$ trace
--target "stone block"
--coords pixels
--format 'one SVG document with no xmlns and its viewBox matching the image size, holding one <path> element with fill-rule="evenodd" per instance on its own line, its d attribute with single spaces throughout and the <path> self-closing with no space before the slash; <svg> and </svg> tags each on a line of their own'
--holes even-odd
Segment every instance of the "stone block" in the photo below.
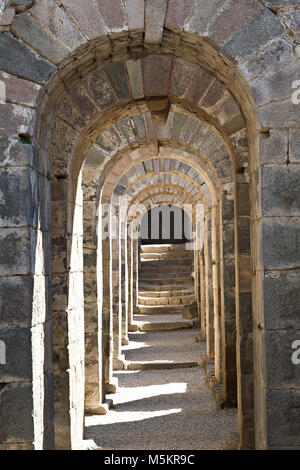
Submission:
<svg viewBox="0 0 300 470">
<path fill-rule="evenodd" d="M 282 127 L 283 123 L 285 127 L 296 127 L 299 123 L 299 106 L 292 103 L 291 99 L 285 101 L 269 103 L 260 107 L 258 112 L 262 128 L 277 127 Z"/>
<path fill-rule="evenodd" d="M 13 227 L 30 225 L 33 226 L 37 226 L 38 212 L 38 201 L 37 174 L 29 167 L 22 168 L 12 167 L 7 167 L 0 169 L 0 202 L 0 227 Z"/>
<path fill-rule="evenodd" d="M 90 95 L 100 109 L 104 109 L 108 107 L 112 106 L 117 103 L 117 96 L 108 79 L 105 73 L 102 70 L 98 69 L 96 71 L 89 75 L 85 82 Z"/>
<path fill-rule="evenodd" d="M 4 72 L 0 72 L 0 81 L 5 84 L 5 97 L 6 101 L 12 102 L 17 104 L 26 105 L 31 107 L 35 107 L 37 105 L 41 90 L 41 86 L 37 84 L 19 78 Z"/>
<path fill-rule="evenodd" d="M 125 10 L 124 5 L 122 0 L 112 0 L 109 2 L 104 2 L 101 0 L 97 0 L 101 14 L 104 20 L 107 30 L 111 32 L 119 32 L 128 29 L 127 22 L 127 16 Z"/>
<path fill-rule="evenodd" d="M 189 101 L 193 103 L 198 103 L 209 87 L 214 79 L 213 75 L 201 67 L 200 66 L 192 78 L 189 86 L 185 94 L 185 98 Z"/>
<path fill-rule="evenodd" d="M 71 90 L 68 94 L 68 98 L 71 102 L 79 114 L 86 120 L 87 120 L 94 116 L 98 111 L 93 100 L 88 95 L 86 87 L 83 85 L 79 85 Z"/>
<path fill-rule="evenodd" d="M 251 80 L 253 78 L 257 76 L 263 76 L 266 72 L 271 71 L 279 65 L 286 63 L 293 59 L 293 45 L 284 38 L 275 38 L 272 42 L 267 44 L 263 49 L 256 52 L 254 61 L 253 58 L 247 58 L 239 64 L 239 68 L 247 80 Z"/>
<path fill-rule="evenodd" d="M 32 318 L 32 308 L 33 296 L 34 278 L 28 276 L 24 277 L 16 276 L 10 277 L 2 277 L 0 281 L 0 328 L 16 327 L 23 328 L 31 326 Z"/>
<path fill-rule="evenodd" d="M 283 33 L 284 27 L 276 15 L 268 9 L 264 8 L 236 34 L 226 43 L 223 49 L 226 54 L 235 59 L 249 55 L 256 49 L 262 46 L 273 38 Z"/>
<path fill-rule="evenodd" d="M 289 159 L 290 157 L 290 162 L 300 162 L 300 129 L 291 129 L 290 134 L 290 140 L 289 144 L 290 150 Z"/>
<path fill-rule="evenodd" d="M 0 69 L 17 76 L 23 78 L 39 83 L 43 83 L 49 79 L 54 70 L 54 66 L 47 61 L 40 59 L 25 45 L 17 40 L 7 32 L 3 32 L 0 36 Z"/>
<path fill-rule="evenodd" d="M 144 16 L 145 4 L 144 0 L 126 0 L 126 4 L 128 20 L 128 26 L 129 30 L 144 30 Z"/>
<path fill-rule="evenodd" d="M 288 143 L 288 136 L 287 131 L 274 129 L 275 130 L 270 130 L 270 133 L 268 137 L 260 136 L 260 162 L 264 164 L 275 163 L 286 163 L 287 159 Z M 290 151 L 291 154 L 291 148 Z"/>
<path fill-rule="evenodd" d="M 293 388 L 299 388 L 300 384 L 300 370 L 299 366 L 292 363 L 292 355 L 294 351 L 292 345 L 295 340 L 300 340 L 300 336 L 299 331 L 288 330 L 274 331 L 263 330 L 261 333 L 262 353 L 265 357 L 265 361 L 261 362 L 261 379 L 264 386 L 269 389 L 276 388 L 286 389 Z"/>
<path fill-rule="evenodd" d="M 37 246 L 36 245 L 37 234 L 35 230 L 30 228 L 2 228 L 0 235 L 0 272 L 1 276 L 12 275 L 21 275 L 33 273 L 35 268 L 35 254 Z"/>
<path fill-rule="evenodd" d="M 33 408 L 33 402 L 32 383 L 21 383 L 19 384 L 6 384 L 4 388 L 1 392 L 0 409 L 0 439 L 3 443 L 28 441 L 26 442 L 34 442 Z"/>
<path fill-rule="evenodd" d="M 57 64 L 69 55 L 70 51 L 62 44 L 57 41 L 33 20 L 31 17 L 24 14 L 17 17 L 12 26 L 12 30 L 14 34 L 28 44 L 33 49 L 42 55 L 46 59 L 53 63 Z"/>
<path fill-rule="evenodd" d="M 61 41 L 63 45 L 71 51 L 74 51 L 85 44 L 87 41 L 76 25 L 71 20 L 63 8 L 61 8 L 54 0 L 41 0 L 33 6 L 30 11 L 31 15 L 41 24 L 47 28 L 54 37 Z"/>
<path fill-rule="evenodd" d="M 129 87 L 125 67 L 123 63 L 119 62 L 114 62 L 116 63 L 111 63 L 106 66 L 104 70 L 117 94 L 120 99 L 128 99 L 130 96 Z"/>
<path fill-rule="evenodd" d="M 168 5 L 167 11 L 166 15 L 165 26 L 168 29 L 178 30 L 182 30 L 186 20 L 190 12 L 191 8 L 193 4 L 193 0 L 182 0 L 179 4 L 177 0 L 169 0 Z"/>
<path fill-rule="evenodd" d="M 272 270 L 287 268 L 295 268 L 299 266 L 300 262 L 299 240 L 300 234 L 300 217 L 273 217 L 271 218 L 263 218 L 262 224 L 263 238 L 263 260 L 265 269 Z"/>
<path fill-rule="evenodd" d="M 300 168 L 296 165 L 291 164 L 289 165 L 270 165 L 261 167 L 262 195 L 262 214 L 265 216 L 300 216 L 300 196 L 299 192 L 300 184 Z"/>
<path fill-rule="evenodd" d="M 142 97 L 143 95 L 143 81 L 142 68 L 141 61 L 140 59 L 136 61 L 131 60 L 126 62 L 127 70 L 129 78 L 129 82 L 131 90 L 132 97 L 135 98 Z"/>
<path fill-rule="evenodd" d="M 31 135 L 33 134 L 36 116 L 34 110 L 30 108 L 20 105 L 8 103 L 4 104 L 0 104 L 0 127 L 2 132 L 8 135 L 20 134 Z"/>
<path fill-rule="evenodd" d="M 76 21 L 80 28 L 87 38 L 92 39 L 96 39 L 106 34 L 106 31 L 103 19 L 98 8 L 98 6 L 95 0 L 89 0 L 87 3 L 86 0 L 63 0 L 61 2 L 64 6 L 71 14 Z"/>
<path fill-rule="evenodd" d="M 299 390 L 294 389 L 292 390 L 266 390 L 266 411 L 267 434 L 266 438 L 268 449 L 292 448 L 296 449 L 299 445 L 300 421 L 300 394 Z"/>
<path fill-rule="evenodd" d="M 143 76 L 144 84 L 144 92 L 145 96 L 154 96 L 165 95 L 168 93 L 169 81 L 169 76 L 171 69 L 172 60 L 171 57 L 165 56 L 152 55 L 142 59 Z"/>
<path fill-rule="evenodd" d="M 6 350 L 6 364 L 0 365 L 1 373 L 1 377 L 0 382 L 5 383 L 11 382 L 30 381 L 32 377 L 32 349 L 31 351 L 32 341 L 31 328 L 4 328 L 0 330 L 0 341 L 4 342 Z"/>
<path fill-rule="evenodd" d="M 194 33 L 198 34 L 202 36 L 207 36 L 210 24 L 212 20 L 224 5 L 224 0 L 213 0 L 207 3 L 206 0 L 194 0 L 192 9 L 190 10 L 190 14 L 185 24 L 184 30 L 190 33 Z"/>
<path fill-rule="evenodd" d="M 294 270 L 267 272 L 263 275 L 261 279 L 264 303 L 264 316 L 262 320 L 263 324 L 266 329 L 277 329 L 300 328 L 299 307 L 300 275 L 299 269 Z"/>
<path fill-rule="evenodd" d="M 11 9 L 6 9 L 5 12 L 1 15 L 0 16 L 0 26 L 8 26 L 12 23 L 15 16 L 16 12 L 14 9 L 10 8 Z"/>
<path fill-rule="evenodd" d="M 249 0 L 246 2 L 242 3 L 238 0 L 233 0 L 221 10 L 220 14 L 213 20 L 209 28 L 211 39 L 219 45 L 221 45 L 228 41 L 228 40 L 251 20 L 263 7 L 261 3 L 257 0 Z"/>
<path fill-rule="evenodd" d="M 247 254 L 250 253 L 250 222 L 249 217 L 238 217 L 238 241 L 239 253 Z"/>
<path fill-rule="evenodd" d="M 161 42 L 163 33 L 163 27 L 164 25 L 168 0 L 147 0 L 146 4 L 145 13 L 145 43 L 158 44 Z"/>
</svg>

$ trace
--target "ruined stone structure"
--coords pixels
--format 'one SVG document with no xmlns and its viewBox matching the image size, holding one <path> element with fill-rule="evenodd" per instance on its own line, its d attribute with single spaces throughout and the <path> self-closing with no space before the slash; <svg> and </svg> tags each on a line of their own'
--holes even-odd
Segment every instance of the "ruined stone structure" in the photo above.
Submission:
<svg viewBox="0 0 300 470">
<path fill-rule="evenodd" d="M 124 367 L 122 348 L 134 326 L 133 315 L 139 312 L 138 286 L 139 266 L 139 223 L 146 212 L 157 205 L 172 204 L 188 210 L 194 233 L 191 259 L 194 271 L 194 298 L 187 317 L 200 324 L 202 340 L 206 341 L 206 364 L 213 364 L 213 382 L 221 406 L 237 406 L 241 449 L 300 449 L 300 365 L 291 359 L 300 338 L 299 294 L 300 282 L 300 93 L 300 0 L 0 0 L 0 343 L 6 359 L 0 361 L 0 449 L 82 449 L 85 414 L 106 414 L 108 407 L 106 395 L 118 389 L 112 370 Z M 142 290 L 139 297 L 149 298 Z"/>
</svg>

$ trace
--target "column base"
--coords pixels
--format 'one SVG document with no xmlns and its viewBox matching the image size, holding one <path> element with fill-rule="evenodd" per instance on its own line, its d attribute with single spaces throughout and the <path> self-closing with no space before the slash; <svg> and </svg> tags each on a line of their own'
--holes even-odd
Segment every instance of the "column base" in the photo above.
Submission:
<svg viewBox="0 0 300 470">
<path fill-rule="evenodd" d="M 111 377 L 110 383 L 106 383 L 105 386 L 105 393 L 108 394 L 113 394 L 117 393 L 118 389 L 118 379 L 114 377 L 112 379 Z"/>
<path fill-rule="evenodd" d="M 132 323 L 132 324 L 128 326 L 128 331 L 130 332 L 134 332 L 138 331 L 138 325 L 134 323 Z"/>
<path fill-rule="evenodd" d="M 113 369 L 116 370 L 123 370 L 124 368 L 124 366 L 125 356 L 121 354 L 116 358 L 113 358 Z"/>
<path fill-rule="evenodd" d="M 122 337 L 122 346 L 125 346 L 129 344 L 129 339 L 124 337 L 123 339 Z"/>
<path fill-rule="evenodd" d="M 99 405 L 91 406 L 87 407 L 85 410 L 85 414 L 88 415 L 106 415 L 109 411 L 110 409 L 113 405 L 113 401 L 111 400 L 104 400 L 104 402 Z"/>
</svg>

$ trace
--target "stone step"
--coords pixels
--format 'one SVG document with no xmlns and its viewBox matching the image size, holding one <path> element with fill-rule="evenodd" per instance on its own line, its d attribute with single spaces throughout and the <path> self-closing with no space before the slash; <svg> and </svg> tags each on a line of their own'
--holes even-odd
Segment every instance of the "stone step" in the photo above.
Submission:
<svg viewBox="0 0 300 470">
<path fill-rule="evenodd" d="M 162 268 L 156 267 L 146 267 L 142 266 L 139 271 L 139 274 L 142 275 L 146 274 L 147 275 L 153 275 L 156 273 L 168 273 L 174 275 L 178 274 L 178 270 L 180 270 L 180 273 L 186 275 L 191 275 L 192 271 L 193 271 L 191 266 L 186 266 L 176 265 L 178 266 L 166 267 L 160 267 Z"/>
<path fill-rule="evenodd" d="M 152 245 L 141 245 L 141 253 L 150 253 L 157 252 L 155 253 L 168 252 L 177 252 L 188 251 L 185 244 L 156 244 Z"/>
<path fill-rule="evenodd" d="M 177 289 L 171 290 L 163 290 L 159 291 L 149 290 L 139 290 L 139 296 L 141 296 L 141 298 L 152 298 L 171 297 L 175 297 L 190 296 L 194 295 L 193 288 L 190 289 L 182 290 L 175 290 Z"/>
<path fill-rule="evenodd" d="M 166 284 L 163 282 L 159 284 L 154 284 L 150 282 L 144 282 L 139 284 L 139 292 L 159 292 L 169 291 L 169 292 L 187 289 L 192 292 L 194 291 L 194 287 L 192 283 L 185 283 L 175 282 L 171 284 Z"/>
<path fill-rule="evenodd" d="M 196 318 L 197 314 L 197 307 L 193 306 L 175 305 L 168 305 L 164 306 L 140 306 L 139 308 L 140 314 L 145 315 L 162 315 L 166 314 L 168 315 L 172 314 L 181 315 L 186 319 Z"/>
<path fill-rule="evenodd" d="M 164 361 L 143 361 L 139 362 L 133 361 L 124 361 L 124 370 L 160 370 L 173 369 L 190 368 L 199 366 L 199 362 L 170 362 Z"/>
<path fill-rule="evenodd" d="M 185 275 L 185 273 L 183 273 L 179 271 L 180 272 L 174 273 L 164 272 L 154 273 L 139 273 L 139 280 L 141 281 L 146 280 L 150 280 L 153 282 L 155 282 L 159 280 L 164 280 L 168 281 L 179 280 L 184 283 L 185 282 L 191 282 L 192 276 L 190 275 Z"/>
<path fill-rule="evenodd" d="M 156 260 L 158 261 L 147 260 L 141 261 L 141 267 L 148 267 L 159 268 L 159 269 L 163 267 L 178 267 L 179 264 L 183 266 L 192 266 L 192 261 L 190 258 L 186 257 L 184 258 L 176 258 L 166 259 Z"/>
<path fill-rule="evenodd" d="M 184 296 L 162 297 L 155 298 L 153 297 L 144 297 L 139 295 L 138 300 L 138 302 L 140 306 L 145 305 L 154 306 L 175 305 L 192 305 L 195 301 L 195 297 L 194 295 Z"/>
<path fill-rule="evenodd" d="M 174 258 L 175 259 L 191 259 L 191 253 L 190 251 L 186 251 L 181 253 L 176 252 L 172 253 L 172 252 L 151 253 L 141 253 L 140 256 L 141 261 L 147 260 L 151 260 L 153 261 L 170 259 Z"/>
<path fill-rule="evenodd" d="M 137 327 L 137 331 L 145 332 L 152 331 L 172 331 L 182 329 L 190 328 L 194 328 L 194 322 L 192 321 L 180 320 L 182 321 L 173 321 L 165 322 L 161 321 L 155 322 L 136 322 Z"/>
</svg>

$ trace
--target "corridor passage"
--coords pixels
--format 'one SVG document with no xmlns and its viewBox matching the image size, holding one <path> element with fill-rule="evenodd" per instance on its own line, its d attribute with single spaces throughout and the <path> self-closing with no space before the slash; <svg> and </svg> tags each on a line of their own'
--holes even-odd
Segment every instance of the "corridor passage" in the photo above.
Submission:
<svg viewBox="0 0 300 470">
<path fill-rule="evenodd" d="M 141 263 L 139 273 L 139 297 L 140 313 L 134 316 L 133 331 L 129 333 L 129 344 L 121 349 L 125 357 L 124 370 L 115 372 L 114 376 L 118 379 L 118 393 L 106 397 L 113 400 L 113 407 L 105 416 L 87 416 L 85 438 L 94 440 L 99 449 L 114 450 L 186 450 L 236 448 L 235 435 L 237 431 L 237 409 L 218 409 L 212 394 L 205 382 L 205 373 L 201 366 L 201 357 L 206 354 L 204 341 L 199 341 L 200 336 L 199 323 L 193 310 L 193 300 L 192 263 L 191 252 L 185 251 L 184 246 L 164 245 L 152 247 L 141 247 Z"/>
</svg>

